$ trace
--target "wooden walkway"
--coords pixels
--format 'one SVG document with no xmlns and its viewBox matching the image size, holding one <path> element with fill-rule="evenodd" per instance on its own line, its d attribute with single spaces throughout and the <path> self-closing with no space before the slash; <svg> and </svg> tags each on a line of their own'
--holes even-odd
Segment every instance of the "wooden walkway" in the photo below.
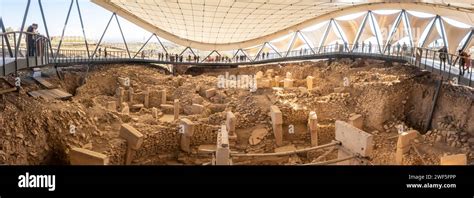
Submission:
<svg viewBox="0 0 474 198">
<path fill-rule="evenodd" d="M 28 92 L 29 95 L 35 98 L 39 98 L 40 97 L 46 99 L 61 99 L 63 100 L 68 99 L 73 96 L 72 95 L 72 94 L 66 92 L 58 89 L 42 89 L 44 90 L 40 90 Z"/>
<path fill-rule="evenodd" d="M 39 84 L 48 89 L 53 89 L 58 87 L 54 85 L 45 79 L 41 77 L 33 77 L 33 79 L 39 83 Z"/>
</svg>

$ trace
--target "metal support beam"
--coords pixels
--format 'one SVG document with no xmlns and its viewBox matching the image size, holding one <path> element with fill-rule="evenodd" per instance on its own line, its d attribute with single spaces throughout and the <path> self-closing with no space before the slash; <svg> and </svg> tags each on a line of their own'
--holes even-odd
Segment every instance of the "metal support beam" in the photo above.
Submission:
<svg viewBox="0 0 474 198">
<path fill-rule="evenodd" d="M 366 25 L 366 22 L 369 16 L 370 12 L 370 11 L 366 13 L 366 15 L 363 20 L 362 24 L 360 25 L 355 38 L 354 45 L 353 47 L 352 45 L 351 53 L 354 50 L 355 46 L 355 43 L 359 43 L 358 42 L 360 38 L 361 34 L 363 31 Z"/>
<path fill-rule="evenodd" d="M 283 57 L 274 47 L 273 45 L 267 42 L 267 45 L 281 57 Z"/>
<path fill-rule="evenodd" d="M 147 44 L 151 39 L 154 35 L 155 36 L 154 32 L 141 47 L 133 57 L 134 59 L 136 57 Z"/>
<path fill-rule="evenodd" d="M 372 27 L 375 29 L 373 29 L 377 42 L 380 54 L 381 53 L 382 53 L 380 42 L 380 41 L 377 31 L 375 21 L 373 17 L 372 11 L 370 11 L 369 10 L 368 15 L 370 15 L 370 19 L 372 24 L 371 29 Z"/>
<path fill-rule="evenodd" d="M 222 55 L 215 50 L 214 50 L 210 52 L 205 58 L 200 61 L 203 62 L 209 58 L 214 52 L 216 53 L 220 56 Z"/>
<path fill-rule="evenodd" d="M 265 42 L 257 53 L 256 56 L 255 56 L 253 61 L 256 61 L 259 56 L 261 52 L 264 48 L 267 42 Z"/>
<path fill-rule="evenodd" d="M 437 21 L 437 17 L 435 17 L 432 22 L 429 28 L 428 32 L 423 39 L 423 42 L 422 42 L 420 47 L 423 47 L 425 44 L 427 38 L 431 33 L 435 27 L 436 21 Z"/>
<path fill-rule="evenodd" d="M 413 36 L 411 30 L 411 25 L 409 20 L 408 19 L 406 10 L 402 10 L 403 14 L 404 24 L 406 26 L 405 28 L 409 36 L 410 45 L 411 47 L 415 47 L 414 44 Z"/>
<path fill-rule="evenodd" d="M 46 20 L 44 15 L 44 11 L 43 9 L 41 0 L 38 0 L 39 8 L 40 8 L 40 12 L 42 17 L 43 25 L 44 25 L 47 38 L 50 39 L 50 41 L 48 43 L 50 49 L 51 57 L 52 55 L 54 59 L 54 54 L 51 42 L 51 38 L 49 34 L 49 32 Z"/>
<path fill-rule="evenodd" d="M 67 25 L 71 10 L 72 10 L 72 8 L 74 0 L 71 0 L 71 1 L 67 15 L 64 26 L 62 32 L 61 38 L 58 45 L 57 52 L 55 59 L 57 59 L 62 43 L 63 38 L 65 33 L 65 30 Z"/>
<path fill-rule="evenodd" d="M 290 51 L 291 50 L 293 45 L 294 45 L 295 40 L 297 36 L 297 32 L 295 32 L 291 41 L 292 42 L 290 42 L 285 55 L 284 57 L 287 57 L 289 55 Z"/>
<path fill-rule="evenodd" d="M 249 55 L 243 50 L 241 50 L 242 52 L 245 56 L 250 62 L 254 62 L 253 61 Z"/>
<path fill-rule="evenodd" d="M 323 48 L 324 43 L 325 43 L 331 27 L 332 25 L 332 23 L 334 19 L 332 19 L 328 22 L 328 26 L 327 26 L 322 38 L 318 47 L 318 53 L 320 53 L 322 48 Z"/>
<path fill-rule="evenodd" d="M 130 52 L 126 41 L 121 27 L 120 23 L 116 14 L 117 13 L 112 14 L 114 15 L 120 31 L 122 38 L 126 48 L 127 53 L 129 57 L 130 59 L 131 57 Z"/>
<path fill-rule="evenodd" d="M 104 31 L 97 44 L 96 45 L 95 49 L 92 55 L 91 56 L 91 57 L 95 57 L 93 56 L 95 55 L 98 48 L 108 28 L 115 14 L 116 13 L 113 13 L 108 22 Z"/>
<path fill-rule="evenodd" d="M 334 27 L 335 25 L 337 31 L 344 43 L 345 43 L 349 44 L 345 37 L 343 35 L 340 29 L 339 28 L 339 27 L 336 21 L 334 19 L 332 20 L 334 24 Z M 349 52 L 348 46 L 347 49 Z"/>
<path fill-rule="evenodd" d="M 21 38 L 25 25 L 26 19 L 28 15 L 30 3 L 31 3 L 31 0 L 28 0 L 24 15 L 22 23 L 20 30 L 20 32 L 17 43 L 15 49 L 15 58 L 18 56 L 18 53 L 22 38 L 21 40 Z M 17 70 L 17 66 L 16 61 L 15 59 L 15 69 L 16 70 Z M 28 57 L 28 52 L 27 55 Z"/>
<path fill-rule="evenodd" d="M 241 49 L 238 49 L 233 55 L 231 59 L 232 60 L 236 57 L 239 51 L 241 51 Z"/>
<path fill-rule="evenodd" d="M 88 57 L 90 58 L 90 53 L 87 40 L 85 31 L 83 23 L 83 21 L 80 8 L 79 4 L 79 0 L 76 0 L 76 5 L 78 12 L 81 26 L 82 30 L 85 43 Z"/>
<path fill-rule="evenodd" d="M 191 49 L 193 48 L 187 47 L 179 54 L 179 56 L 183 55 L 184 51 L 185 52 L 188 48 L 194 56 L 197 56 L 193 50 Z"/>
<path fill-rule="evenodd" d="M 302 31 L 297 31 L 300 36 L 302 39 L 313 53 L 314 54 L 316 54 L 312 47 L 309 43 L 305 37 L 301 32 Z"/>
<path fill-rule="evenodd" d="M 166 53 L 168 53 L 167 49 L 165 47 L 161 41 L 161 39 L 159 39 L 159 38 L 155 33 L 155 36 L 161 46 L 165 52 Z"/>
<path fill-rule="evenodd" d="M 442 39 L 443 39 L 444 46 L 448 49 L 449 49 L 449 42 L 448 44 L 447 39 L 444 26 L 442 22 L 441 16 L 437 15 L 439 25 L 440 25 Z M 447 57 L 448 64 L 451 64 L 451 59 L 449 55 L 446 55 Z"/>
<path fill-rule="evenodd" d="M 401 11 L 390 31 L 386 42 L 384 46 L 383 47 L 382 53 L 385 53 L 387 49 L 388 44 L 391 43 L 393 38 L 392 38 L 400 24 L 402 17 L 404 11 Z"/>
<path fill-rule="evenodd" d="M 13 57 L 13 52 L 11 48 L 10 43 L 8 40 L 8 36 L 6 35 L 4 35 L 5 43 L 7 46 L 10 56 L 11 57 Z M 2 32 L 3 33 L 7 32 L 6 31 L 2 18 L 1 16 L 0 18 L 0 24 Z"/>
</svg>

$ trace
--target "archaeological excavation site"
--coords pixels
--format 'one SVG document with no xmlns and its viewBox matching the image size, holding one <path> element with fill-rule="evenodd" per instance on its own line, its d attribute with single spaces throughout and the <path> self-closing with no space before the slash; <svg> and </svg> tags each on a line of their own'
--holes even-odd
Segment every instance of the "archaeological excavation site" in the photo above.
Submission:
<svg viewBox="0 0 474 198">
<path fill-rule="evenodd" d="M 100 193 L 124 195 L 131 192 L 136 197 L 189 194 L 193 197 L 216 195 L 221 197 L 230 195 L 248 197 L 260 191 L 268 198 L 272 192 L 280 197 L 287 191 L 291 197 L 327 195 L 342 197 L 342 194 L 369 196 L 424 197 L 431 195 L 449 197 L 473 197 L 474 159 L 474 0 L 26 0 L 0 0 L 0 198 L 36 196 L 45 197 L 96 196 Z"/>
<path fill-rule="evenodd" d="M 21 86 L 18 90 L 2 94 L 0 100 L 0 163 L 14 165 L 293 165 L 417 165 L 474 164 L 474 130 L 473 104 L 474 92 L 471 88 L 442 81 L 440 76 L 403 63 L 389 62 L 381 60 L 341 58 L 337 59 L 264 64 L 248 67 L 213 68 L 176 66 L 171 74 L 165 67 L 150 64 L 120 64 L 72 65 L 58 69 L 45 67 L 40 70 L 20 72 Z"/>
</svg>

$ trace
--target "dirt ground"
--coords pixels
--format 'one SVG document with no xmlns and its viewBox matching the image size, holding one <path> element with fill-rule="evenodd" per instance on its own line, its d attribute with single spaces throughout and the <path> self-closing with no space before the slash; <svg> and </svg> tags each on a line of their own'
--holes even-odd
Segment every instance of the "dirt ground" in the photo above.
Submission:
<svg viewBox="0 0 474 198">
<path fill-rule="evenodd" d="M 292 148 L 301 149 L 311 147 L 307 124 L 309 111 L 316 111 L 318 118 L 319 145 L 326 144 L 335 139 L 335 120 L 347 121 L 355 113 L 363 116 L 363 130 L 374 136 L 374 154 L 366 160 L 373 165 L 395 164 L 395 153 L 399 127 L 403 126 L 405 131 L 413 129 L 422 132 L 414 141 L 414 147 L 405 156 L 404 165 L 439 164 L 441 155 L 468 154 L 468 164 L 474 164 L 474 89 L 444 83 L 441 88 L 437 104 L 432 117 L 430 128 L 425 134 L 422 130 L 427 123 L 435 89 L 436 76 L 398 63 L 389 64 L 374 60 L 355 60 L 343 59 L 333 61 L 299 62 L 217 70 L 189 70 L 175 76 L 165 74 L 164 70 L 144 65 L 97 65 L 86 70 L 84 65 L 65 68 L 60 72 L 61 81 L 53 70 L 43 70 L 43 76 L 61 89 L 73 94 L 72 98 L 64 101 L 30 97 L 26 92 L 43 89 L 31 79 L 28 72 L 22 73 L 22 87 L 20 91 L 0 95 L 0 164 L 69 164 L 68 151 L 73 147 L 86 148 L 109 156 L 111 164 L 125 164 L 126 142 L 118 136 L 122 123 L 130 124 L 143 134 L 145 139 L 142 146 L 137 152 L 132 164 L 142 165 L 171 164 L 210 164 L 212 155 L 199 152 L 199 147 L 213 148 L 216 144 L 217 130 L 225 121 L 227 111 L 233 111 L 237 119 L 236 132 L 238 137 L 230 142 L 230 151 L 241 153 L 270 153 Z M 301 164 L 329 160 L 337 158 L 337 150 L 328 148 L 302 154 L 280 157 L 265 157 L 259 158 L 237 157 L 232 159 L 234 164 L 269 165 L 282 165 Z M 166 104 L 172 105 L 175 98 L 180 100 L 180 118 L 188 118 L 197 124 L 191 142 L 191 153 L 181 151 L 178 121 L 174 121 L 170 109 L 162 107 L 162 91 L 166 89 Z M 219 75 L 254 75 L 260 71 L 264 76 L 257 81 L 258 89 L 254 92 L 240 88 L 218 88 Z M 269 111 L 271 105 L 277 105 L 283 113 L 284 148 L 276 147 Z M 108 102 L 117 101 L 117 87 L 123 87 L 126 93 L 125 101 L 129 101 L 129 87 L 124 85 L 123 78 L 130 78 L 133 100 L 129 102 L 130 112 L 125 114 L 120 108 L 112 109 L 107 107 Z M 283 88 L 283 83 L 278 84 L 279 88 L 263 87 L 268 75 L 285 78 L 288 71 L 294 80 L 292 88 Z M 314 76 L 313 90 L 306 89 L 306 76 Z M 148 89 L 150 98 L 149 107 L 142 107 L 144 96 Z M 157 117 L 153 117 L 153 107 L 157 109 Z M 208 90 L 213 88 L 215 93 L 206 95 Z M 194 103 L 203 107 L 196 110 Z M 289 133 L 290 126 L 294 129 L 294 133 Z M 76 129 L 71 132 L 71 124 Z"/>
</svg>

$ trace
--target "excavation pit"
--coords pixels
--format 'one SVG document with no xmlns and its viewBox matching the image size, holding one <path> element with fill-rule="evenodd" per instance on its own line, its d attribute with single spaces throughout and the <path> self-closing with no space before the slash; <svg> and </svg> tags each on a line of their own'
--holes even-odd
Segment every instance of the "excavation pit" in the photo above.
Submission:
<svg viewBox="0 0 474 198">
<path fill-rule="evenodd" d="M 401 165 L 438 164 L 443 155 L 466 154 L 468 164 L 473 164 L 474 126 L 473 89 L 443 83 L 432 116 L 430 115 L 438 77 L 407 65 L 395 64 L 388 67 L 383 61 L 369 60 L 352 62 L 344 59 L 329 62 L 325 61 L 275 64 L 242 68 L 228 68 L 224 70 L 201 70 L 194 68 L 187 74 L 168 75 L 162 70 L 144 65 L 97 65 L 90 69 L 86 76 L 81 72 L 65 69 L 60 72 L 62 80 L 58 79 L 53 72 L 43 71 L 44 78 L 75 96 L 66 101 L 30 97 L 25 93 L 42 88 L 33 81 L 25 80 L 19 93 L 15 92 L 3 94 L 0 100 L 0 158 L 1 164 L 70 164 L 70 153 L 73 148 L 87 149 L 108 156 L 108 164 L 121 165 L 126 163 L 127 143 L 119 134 L 122 124 L 127 124 L 143 134 L 143 142 L 140 147 L 135 149 L 131 164 L 137 165 L 178 164 L 200 165 L 212 163 L 212 154 L 200 152 L 198 148 L 211 148 L 204 145 L 215 145 L 221 125 L 226 125 L 227 113 L 232 112 L 235 117 L 235 136 L 229 135 L 229 148 L 232 153 L 272 153 L 312 147 L 308 116 L 313 111 L 317 116 L 317 145 L 330 144 L 335 138 L 335 124 L 336 120 L 347 121 L 357 118 L 358 128 L 373 135 L 373 153 L 367 160 L 373 164 L 396 164 L 397 135 L 402 131 L 417 130 L 422 134 L 411 142 L 415 148 L 406 152 Z M 304 164 L 337 159 L 337 150 L 330 148 L 320 150 L 283 156 L 269 157 L 232 157 L 232 164 L 267 165 Z M 256 85 L 273 83 L 274 87 L 265 86 L 253 91 L 227 83 L 227 87 L 219 87 L 221 76 L 254 76 L 260 72 Z M 273 120 L 270 111 L 272 105 L 278 107 L 282 116 L 281 123 Z M 275 124 L 282 127 L 282 141 L 277 145 L 274 133 Z M 187 119 L 193 123 L 192 133 L 187 132 L 188 128 L 182 125 L 181 119 Z M 183 138 L 188 138 L 184 142 L 190 149 L 183 149 Z M 308 76 L 312 84 L 308 85 Z M 431 125 L 427 126 L 430 117 Z M 129 79 L 129 84 L 123 82 Z"/>
</svg>

